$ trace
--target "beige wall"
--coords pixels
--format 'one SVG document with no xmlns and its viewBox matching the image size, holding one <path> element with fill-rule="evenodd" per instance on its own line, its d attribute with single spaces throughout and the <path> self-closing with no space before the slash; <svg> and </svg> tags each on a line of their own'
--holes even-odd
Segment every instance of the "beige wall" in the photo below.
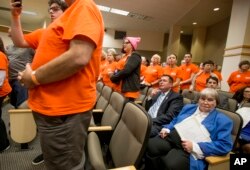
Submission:
<svg viewBox="0 0 250 170">
<path fill-rule="evenodd" d="M 229 18 L 228 18 L 224 20 L 207 28 L 207 32 L 205 44 L 204 55 L 203 61 L 207 60 L 211 60 L 215 62 L 217 64 L 222 66 L 224 51 L 226 43 L 227 36 L 229 23 Z"/>
<path fill-rule="evenodd" d="M 127 36 L 136 36 L 141 37 L 141 41 L 139 45 L 138 46 L 138 50 L 153 51 L 158 51 L 162 52 L 163 51 L 164 33 L 157 32 L 153 32 L 139 31 L 127 30 L 126 33 Z M 108 48 L 121 48 L 123 40 L 118 40 L 114 39 L 115 30 L 113 29 L 107 29 L 105 33 L 103 45 L 103 47 Z"/>
</svg>

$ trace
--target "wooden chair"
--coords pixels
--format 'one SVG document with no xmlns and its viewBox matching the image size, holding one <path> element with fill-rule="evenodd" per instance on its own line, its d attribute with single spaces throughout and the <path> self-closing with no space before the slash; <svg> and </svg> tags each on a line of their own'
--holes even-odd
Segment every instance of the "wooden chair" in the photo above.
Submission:
<svg viewBox="0 0 250 170">
<path fill-rule="evenodd" d="M 28 143 L 32 141 L 36 136 L 37 132 L 37 128 L 33 117 L 32 111 L 29 109 L 10 109 L 12 110 L 8 110 L 8 111 L 10 118 L 10 135 L 14 142 L 21 144 Z"/>
<path fill-rule="evenodd" d="M 217 110 L 223 113 L 233 120 L 233 129 L 231 135 L 232 135 L 233 143 L 233 151 L 236 149 L 238 137 L 239 137 L 240 131 L 242 127 L 243 122 L 242 118 L 239 114 L 225 110 L 216 108 L 218 109 Z M 230 154 L 223 156 L 210 156 L 205 158 L 205 160 L 209 163 L 208 170 L 225 170 L 229 169 L 230 163 Z"/>
</svg>

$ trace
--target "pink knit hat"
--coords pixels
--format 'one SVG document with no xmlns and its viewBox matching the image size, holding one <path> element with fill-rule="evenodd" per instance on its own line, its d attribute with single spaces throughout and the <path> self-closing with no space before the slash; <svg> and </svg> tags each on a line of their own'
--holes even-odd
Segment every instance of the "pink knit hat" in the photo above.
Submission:
<svg viewBox="0 0 250 170">
<path fill-rule="evenodd" d="M 139 37 L 128 37 L 124 38 L 127 39 L 131 44 L 135 51 L 137 48 L 138 44 L 141 40 L 141 38 Z"/>
</svg>

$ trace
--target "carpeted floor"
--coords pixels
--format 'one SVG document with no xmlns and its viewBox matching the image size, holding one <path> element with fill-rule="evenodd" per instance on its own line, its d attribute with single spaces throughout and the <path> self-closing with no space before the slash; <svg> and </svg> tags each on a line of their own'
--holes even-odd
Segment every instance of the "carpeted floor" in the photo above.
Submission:
<svg viewBox="0 0 250 170">
<path fill-rule="evenodd" d="M 25 151 L 20 151 L 20 144 L 17 144 L 12 141 L 9 137 L 11 144 L 11 148 L 8 150 L 4 152 L 0 153 L 0 170 L 45 170 L 45 168 L 44 163 L 43 163 L 39 165 L 32 165 L 32 160 L 41 153 L 41 150 L 39 141 L 39 137 L 36 137 L 34 141 L 33 141 L 28 145 L 33 149 Z M 12 108 L 14 108 L 9 104 L 8 104 L 3 107 L 3 119 L 6 125 L 6 127 L 9 132 L 9 125 L 8 127 L 9 121 L 9 117 L 7 111 Z"/>
</svg>

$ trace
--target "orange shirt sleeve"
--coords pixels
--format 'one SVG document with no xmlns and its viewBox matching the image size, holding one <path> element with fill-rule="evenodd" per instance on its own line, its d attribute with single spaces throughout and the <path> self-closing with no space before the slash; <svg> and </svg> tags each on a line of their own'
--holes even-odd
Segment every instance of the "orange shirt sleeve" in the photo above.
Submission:
<svg viewBox="0 0 250 170">
<path fill-rule="evenodd" d="M 6 72 L 6 76 L 4 80 L 3 84 L 0 88 L 0 97 L 6 96 L 7 94 L 11 92 L 11 89 L 12 91 L 10 84 L 9 86 L 8 77 L 8 60 L 5 54 L 0 51 L 0 70 L 4 70 Z"/>
<path fill-rule="evenodd" d="M 45 29 L 38 29 L 28 34 L 26 34 L 25 33 L 24 38 L 31 48 L 36 49 L 37 49 L 37 48 L 39 44 L 39 42 Z"/>
</svg>

